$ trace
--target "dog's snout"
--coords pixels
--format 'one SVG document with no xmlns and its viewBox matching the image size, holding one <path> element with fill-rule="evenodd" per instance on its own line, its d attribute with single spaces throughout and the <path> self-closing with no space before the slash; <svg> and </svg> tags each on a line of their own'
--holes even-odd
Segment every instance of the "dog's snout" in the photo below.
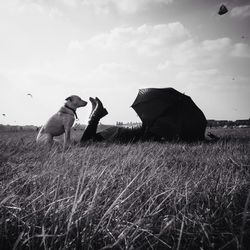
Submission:
<svg viewBox="0 0 250 250">
<path fill-rule="evenodd" d="M 87 105 L 87 102 L 86 101 L 82 101 L 82 105 L 85 106 Z"/>
</svg>

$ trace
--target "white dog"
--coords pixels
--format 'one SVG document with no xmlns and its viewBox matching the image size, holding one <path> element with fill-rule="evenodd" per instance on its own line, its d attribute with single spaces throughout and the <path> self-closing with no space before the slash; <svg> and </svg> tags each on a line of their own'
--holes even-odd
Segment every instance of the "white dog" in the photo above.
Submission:
<svg viewBox="0 0 250 250">
<path fill-rule="evenodd" d="M 65 133 L 64 136 L 64 148 L 70 141 L 70 133 L 71 127 L 72 127 L 75 120 L 75 116 L 77 119 L 76 109 L 80 107 L 83 107 L 87 105 L 87 102 L 82 100 L 79 96 L 73 95 L 65 99 L 66 101 L 65 105 L 62 107 L 60 109 L 56 114 L 54 114 L 40 130 L 37 136 L 36 141 L 39 142 L 43 142 L 52 145 L 54 136 L 59 136 Z"/>
</svg>

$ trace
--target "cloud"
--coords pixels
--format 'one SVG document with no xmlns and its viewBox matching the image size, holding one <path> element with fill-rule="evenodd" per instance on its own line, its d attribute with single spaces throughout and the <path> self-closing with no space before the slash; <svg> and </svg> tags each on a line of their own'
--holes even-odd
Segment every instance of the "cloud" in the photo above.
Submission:
<svg viewBox="0 0 250 250">
<path fill-rule="evenodd" d="M 81 41 L 75 40 L 71 40 L 69 43 L 68 48 L 71 50 L 83 50 L 83 43 L 79 42 Z"/>
<path fill-rule="evenodd" d="M 59 3 L 61 4 L 59 4 L 55 1 L 56 2 L 51 1 L 31 0 L 19 0 L 21 1 L 17 2 L 15 7 L 16 7 L 19 12 L 37 13 L 45 15 L 47 15 L 50 17 L 61 17 L 63 16 L 63 12 L 61 8 L 63 6 L 67 6 L 65 7 L 71 6 L 72 8 L 72 4 L 68 5 L 70 4 L 66 3 L 67 0 L 64 0 Z M 73 0 L 71 3 L 72 3 L 75 1 Z"/>
<path fill-rule="evenodd" d="M 40 0 L 15 0 L 17 9 L 21 12 L 28 12 L 32 13 L 37 12 L 41 14 L 46 14 L 50 16 L 48 17 L 62 17 L 64 14 L 66 10 L 76 9 L 81 6 L 81 1 L 79 0 L 52 0 L 48 1 Z"/>
<path fill-rule="evenodd" d="M 96 87 L 97 86 L 102 89 L 103 87 L 104 89 L 111 88 L 118 88 L 120 89 L 127 88 L 135 83 L 138 79 L 142 79 L 143 77 L 143 73 L 138 70 L 135 66 L 123 63 L 111 62 L 106 62 L 108 63 L 103 63 L 92 69 L 89 73 L 85 75 L 85 81 Z"/>
<path fill-rule="evenodd" d="M 230 14 L 231 14 L 232 17 L 238 17 L 245 18 L 250 16 L 250 5 L 246 5 L 242 6 L 236 7 L 232 9 Z"/>
<path fill-rule="evenodd" d="M 250 53 L 250 46 L 244 43 L 238 43 L 234 44 L 230 38 L 226 37 L 210 40 L 205 40 L 201 41 L 194 39 L 188 30 L 179 22 L 165 24 L 149 25 L 145 24 L 138 27 L 120 27 L 112 29 L 110 32 L 98 34 L 85 41 L 73 40 L 69 42 L 69 49 L 74 50 L 89 50 L 89 48 L 106 51 L 118 51 L 120 52 L 130 50 L 134 51 L 137 55 L 144 56 L 155 57 L 159 56 L 167 58 L 165 62 L 158 65 L 158 69 L 162 70 L 168 66 L 170 62 L 174 63 L 177 65 L 184 65 L 190 62 L 195 62 L 198 64 L 204 64 L 216 62 L 223 57 L 231 56 L 232 57 L 237 57 L 248 58 Z"/>
<path fill-rule="evenodd" d="M 99 65 L 98 67 L 91 71 L 87 77 L 92 78 L 96 78 L 97 75 L 99 80 L 101 75 L 101 77 L 104 77 L 111 78 L 115 76 L 116 75 L 124 74 L 130 72 L 134 72 L 136 71 L 134 67 L 130 65 L 117 63 L 115 62 L 112 62 L 108 63 L 104 63 Z"/>
<path fill-rule="evenodd" d="M 225 37 L 212 40 L 199 41 L 192 39 L 187 40 L 181 43 L 174 46 L 166 56 L 165 54 L 168 68 L 172 64 L 178 66 L 184 67 L 207 68 L 217 64 L 218 65 L 226 60 L 230 58 L 236 57 L 241 58 L 250 58 L 250 46 L 246 44 L 242 43 L 238 43 L 234 44 L 230 38 Z M 158 69 L 163 69 L 165 64 L 161 62 L 158 66 Z"/>
<path fill-rule="evenodd" d="M 134 50 L 137 54 L 147 56 L 156 56 L 161 54 L 163 50 L 170 46 L 175 45 L 189 38 L 189 33 L 187 29 L 179 22 L 174 23 L 151 25 L 145 24 L 136 28 L 132 27 L 122 27 L 116 28 L 107 33 L 100 34 L 93 37 L 88 40 L 83 42 L 77 41 L 71 41 L 69 45 L 69 49 L 77 49 L 84 50 L 84 48 L 88 46 L 103 50 L 123 50 L 130 49 Z"/>
<path fill-rule="evenodd" d="M 231 50 L 231 55 L 235 57 L 248 58 L 250 58 L 250 49 L 249 45 L 242 43 L 238 43 L 234 45 L 232 51 Z"/>
<path fill-rule="evenodd" d="M 108 13 L 113 9 L 121 13 L 132 14 L 137 12 L 141 10 L 149 9 L 151 5 L 155 5 L 164 4 L 164 5 L 169 4 L 173 2 L 173 0 L 83 0 L 83 4 L 94 7 L 95 10 L 99 13 Z"/>
<path fill-rule="evenodd" d="M 142 73 L 142 71 L 154 70 L 171 81 L 180 71 L 209 70 L 212 68 L 223 68 L 223 65 L 227 64 L 235 58 L 250 58 L 250 45 L 243 43 L 234 43 L 229 37 L 224 37 L 216 39 L 202 40 L 192 37 L 192 34 L 179 22 L 173 23 L 151 25 L 145 24 L 138 27 L 118 27 L 108 32 L 96 35 L 85 41 L 72 40 L 69 44 L 69 49 L 77 51 L 82 50 L 82 54 L 91 56 L 91 58 L 98 56 L 99 63 L 103 63 L 112 60 L 116 62 L 136 65 Z M 103 75 L 103 67 L 98 69 Z M 155 78 L 151 76 L 152 81 L 156 82 Z"/>
<path fill-rule="evenodd" d="M 199 70 L 195 69 L 191 70 L 192 69 L 184 70 L 182 71 L 177 74 L 177 79 L 185 80 L 188 79 L 192 81 L 192 83 L 197 83 L 198 80 L 198 82 L 202 79 L 210 79 L 218 76 L 218 70 L 213 68 L 209 68 L 211 69 Z"/>
<path fill-rule="evenodd" d="M 170 65 L 170 63 L 167 59 L 166 61 L 162 62 L 159 63 L 157 67 L 157 70 L 163 70 L 167 69 Z"/>
<path fill-rule="evenodd" d="M 52 0 L 48 1 L 40 0 L 19 0 L 20 4 L 29 4 L 33 5 L 48 6 L 63 6 L 72 7 L 76 7 L 82 2 L 79 0 Z"/>
<path fill-rule="evenodd" d="M 199 41 L 192 39 L 186 41 L 176 46 L 172 51 L 172 60 L 174 64 L 182 66 L 185 65 L 190 65 L 188 66 L 194 65 L 198 66 L 205 65 L 209 65 L 219 61 L 223 57 L 229 55 L 232 50 L 232 41 L 228 38 L 219 38 L 219 39 Z"/>
<path fill-rule="evenodd" d="M 150 9 L 153 5 L 165 5 L 169 4 L 173 2 L 173 0 L 52 0 L 48 1 L 40 0 L 20 0 L 20 4 L 31 5 L 38 5 L 43 7 L 56 8 L 62 8 L 66 7 L 68 8 L 89 7 L 95 10 L 98 14 L 102 13 L 107 14 L 113 11 L 120 13 L 133 14 L 139 11 L 144 10 Z"/>
</svg>

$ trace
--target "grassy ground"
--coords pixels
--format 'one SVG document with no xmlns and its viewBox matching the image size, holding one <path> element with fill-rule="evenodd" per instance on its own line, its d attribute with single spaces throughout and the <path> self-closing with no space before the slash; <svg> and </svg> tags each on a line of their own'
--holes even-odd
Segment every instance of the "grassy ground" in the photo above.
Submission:
<svg viewBox="0 0 250 250">
<path fill-rule="evenodd" d="M 149 142 L 130 144 L 91 143 L 83 147 L 73 146 L 63 154 L 61 147 L 55 147 L 50 150 L 35 144 L 35 133 L 0 133 L 0 249 L 165 249 L 250 249 L 250 162 L 249 158 L 250 146 L 250 129 L 215 129 L 214 133 L 221 136 L 221 140 L 215 143 L 161 143 Z"/>
</svg>

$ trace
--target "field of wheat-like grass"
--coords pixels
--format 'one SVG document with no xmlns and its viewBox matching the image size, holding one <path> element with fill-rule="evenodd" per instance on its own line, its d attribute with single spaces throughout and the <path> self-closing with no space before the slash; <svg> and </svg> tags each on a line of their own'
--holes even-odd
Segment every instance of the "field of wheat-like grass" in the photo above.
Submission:
<svg viewBox="0 0 250 250">
<path fill-rule="evenodd" d="M 250 244 L 250 129 L 223 129 L 215 131 L 222 139 L 215 143 L 198 142 L 190 144 L 178 142 L 159 143 L 153 142 L 145 142 L 130 144 L 104 143 L 89 143 L 82 147 L 75 145 L 63 153 L 61 147 L 54 147 L 50 150 L 40 145 L 36 145 L 34 133 L 22 132 L 0 133 L 0 249 L 165 249 L 247 249 Z"/>
</svg>

